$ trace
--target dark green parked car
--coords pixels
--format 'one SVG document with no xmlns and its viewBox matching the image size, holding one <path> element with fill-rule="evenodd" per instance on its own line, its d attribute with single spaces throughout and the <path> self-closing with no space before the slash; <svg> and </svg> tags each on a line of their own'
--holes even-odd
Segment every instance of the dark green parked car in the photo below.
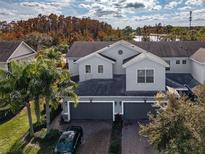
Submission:
<svg viewBox="0 0 205 154">
<path fill-rule="evenodd" d="M 58 142 L 56 146 L 54 151 L 55 153 L 56 154 L 75 154 L 76 151 L 78 146 L 80 145 L 82 137 L 83 137 L 83 129 L 79 126 L 73 126 L 69 127 L 65 132 L 64 131 L 60 137 Z"/>
</svg>

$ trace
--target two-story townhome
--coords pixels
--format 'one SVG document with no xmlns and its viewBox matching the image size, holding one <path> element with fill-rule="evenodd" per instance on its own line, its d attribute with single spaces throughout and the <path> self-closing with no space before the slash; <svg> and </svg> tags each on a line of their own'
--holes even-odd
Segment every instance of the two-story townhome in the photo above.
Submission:
<svg viewBox="0 0 205 154">
<path fill-rule="evenodd" d="M 130 43 L 122 40 L 117 42 L 76 42 L 72 45 L 67 54 L 67 58 L 69 66 L 69 70 L 74 80 L 78 82 L 77 94 L 80 96 L 80 101 L 77 107 L 74 106 L 69 98 L 66 98 L 63 108 L 63 114 L 66 120 L 79 119 L 99 119 L 103 120 L 114 119 L 114 114 L 122 114 L 125 119 L 133 119 L 137 120 L 146 118 L 149 111 L 153 111 L 152 105 L 154 101 L 154 97 L 157 92 L 164 91 L 170 88 L 174 88 L 177 91 L 186 91 L 187 87 L 192 88 L 201 83 L 205 83 L 205 42 L 198 42 L 194 41 L 184 42 L 136 42 Z"/>
<path fill-rule="evenodd" d="M 28 61 L 33 59 L 36 55 L 37 54 L 35 50 L 34 50 L 28 45 L 25 42 L 21 41 L 0 41 L 0 69 L 7 70 L 8 70 L 9 66 L 9 64 L 12 60 L 23 61 Z"/>
</svg>

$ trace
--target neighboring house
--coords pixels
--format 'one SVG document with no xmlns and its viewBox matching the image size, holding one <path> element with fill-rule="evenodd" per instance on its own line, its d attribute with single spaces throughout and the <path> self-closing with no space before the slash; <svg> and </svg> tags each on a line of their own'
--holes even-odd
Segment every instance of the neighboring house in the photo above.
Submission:
<svg viewBox="0 0 205 154">
<path fill-rule="evenodd" d="M 9 64 L 12 60 L 23 61 L 28 61 L 32 59 L 36 56 L 36 51 L 34 50 L 24 42 L 14 41 L 0 41 L 0 69 L 7 70 L 8 70 L 9 66 Z"/>
<path fill-rule="evenodd" d="M 63 114 L 66 120 L 79 119 L 101 119 L 105 120 L 110 119 L 114 120 L 115 114 L 122 114 L 125 119 L 135 120 L 144 119 L 146 118 L 149 111 L 153 111 L 152 105 L 154 101 L 154 97 L 158 91 L 165 91 L 171 88 L 183 92 L 187 90 L 187 86 L 191 88 L 201 83 L 205 83 L 205 42 L 152 42 L 136 42 L 133 44 L 122 40 L 117 42 L 76 42 L 72 45 L 67 54 L 67 58 L 69 65 L 69 70 L 74 80 L 78 82 L 77 94 L 80 96 L 80 102 L 76 109 L 68 97 L 65 100 Z"/>
<path fill-rule="evenodd" d="M 139 42 L 141 42 L 147 39 L 147 40 L 152 42 L 153 40 L 153 42 L 166 41 L 180 41 L 180 39 L 178 38 L 174 39 L 170 39 L 168 35 L 166 34 L 158 34 L 150 33 L 148 36 L 138 35 L 135 36 L 134 41 Z"/>
</svg>

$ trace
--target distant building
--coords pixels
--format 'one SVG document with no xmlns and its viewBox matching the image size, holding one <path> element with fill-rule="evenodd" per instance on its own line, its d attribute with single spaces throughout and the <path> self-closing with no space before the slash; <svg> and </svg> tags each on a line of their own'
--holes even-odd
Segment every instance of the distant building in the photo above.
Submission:
<svg viewBox="0 0 205 154">
<path fill-rule="evenodd" d="M 155 42 L 164 41 L 180 41 L 180 39 L 176 38 L 175 40 L 168 38 L 168 35 L 166 34 L 157 34 L 151 33 L 151 34 L 147 36 L 139 35 L 135 36 L 134 41 L 138 42 L 147 41 Z"/>
</svg>

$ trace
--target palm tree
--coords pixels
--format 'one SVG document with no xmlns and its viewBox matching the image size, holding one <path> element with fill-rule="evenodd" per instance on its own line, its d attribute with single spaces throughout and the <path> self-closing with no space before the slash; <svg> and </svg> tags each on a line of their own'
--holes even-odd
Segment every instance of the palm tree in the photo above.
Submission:
<svg viewBox="0 0 205 154">
<path fill-rule="evenodd" d="M 0 73 L 0 77 L 1 93 L 8 96 L 5 98 L 9 99 L 9 104 L 10 102 L 11 106 L 15 108 L 16 107 L 20 104 L 24 104 L 26 106 L 28 114 L 29 127 L 30 129 L 29 130 L 30 136 L 33 136 L 34 133 L 32 119 L 30 104 L 31 98 L 31 94 L 29 90 L 30 88 L 30 83 L 32 76 L 31 65 L 26 65 L 22 63 L 18 63 L 14 61 L 12 61 L 10 65 L 10 67 L 9 71 L 5 71 L 1 70 Z"/>
<path fill-rule="evenodd" d="M 37 62 L 38 60 L 38 79 L 40 83 L 42 89 L 41 93 L 42 97 L 44 97 L 46 105 L 46 120 L 47 130 L 49 133 L 50 127 L 50 105 L 54 105 L 58 104 L 58 103 L 63 96 L 68 96 L 73 100 L 76 102 L 77 102 L 78 98 L 76 94 L 75 93 L 76 86 L 74 82 L 72 81 L 71 80 L 69 73 L 66 69 L 66 71 L 59 67 L 57 67 L 58 62 L 54 61 L 53 59 L 51 60 L 42 56 L 39 56 Z"/>
<path fill-rule="evenodd" d="M 35 116 L 36 114 L 37 123 L 39 124 L 41 121 L 41 117 L 40 102 L 40 98 L 42 90 L 41 83 L 40 81 L 39 83 L 38 74 L 39 74 L 38 71 L 38 66 L 36 61 L 34 64 L 33 62 L 33 78 L 31 79 L 31 83 L 30 88 L 33 98 L 34 102 Z"/>
</svg>

